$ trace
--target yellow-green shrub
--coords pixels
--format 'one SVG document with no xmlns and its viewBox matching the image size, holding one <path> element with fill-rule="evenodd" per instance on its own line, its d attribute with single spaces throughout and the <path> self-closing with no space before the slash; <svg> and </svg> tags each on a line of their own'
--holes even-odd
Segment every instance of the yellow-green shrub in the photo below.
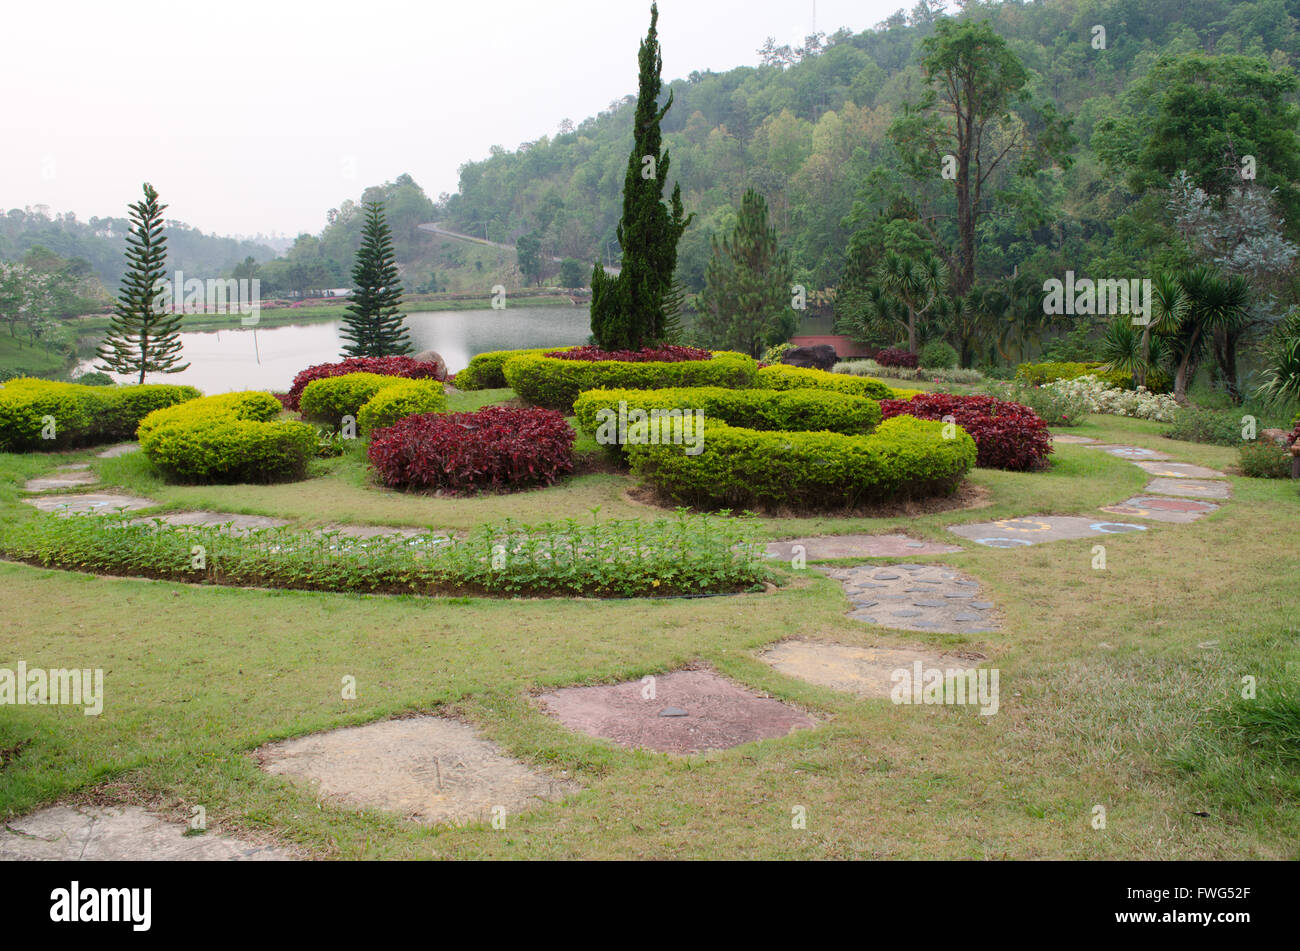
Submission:
<svg viewBox="0 0 1300 951">
<path fill-rule="evenodd" d="M 462 390 L 476 390 L 507 387 L 503 372 L 504 362 L 516 356 L 536 356 L 571 349 L 570 347 L 548 347 L 541 348 L 485 352 L 472 358 L 468 367 L 456 374 L 453 381 L 456 388 Z"/>
<path fill-rule="evenodd" d="M 756 386 L 763 389 L 780 390 L 814 389 L 832 391 L 879 399 L 897 398 L 895 390 L 880 380 L 830 372 L 811 368 L 803 368 L 780 364 L 759 368 L 756 377 Z"/>
<path fill-rule="evenodd" d="M 808 390 L 777 391 L 757 389 L 728 389 L 717 387 L 685 387 L 653 390 L 607 389 L 584 391 L 574 403 L 574 412 L 582 429 L 594 435 L 600 424 L 599 414 L 604 408 L 618 414 L 621 401 L 629 409 L 703 411 L 707 427 L 716 421 L 733 426 L 758 430 L 823 431 L 856 434 L 870 432 L 882 419 L 879 402 L 865 397 L 830 391 Z"/>
<path fill-rule="evenodd" d="M 205 397 L 150 413 L 139 425 L 140 447 L 148 459 L 173 479 L 197 482 L 265 482 L 301 478 L 317 444 L 317 431 L 306 423 L 277 419 L 282 409 L 280 402 L 268 392 L 241 392 Z"/>
<path fill-rule="evenodd" d="M 503 371 L 507 384 L 528 404 L 569 412 L 580 393 L 587 390 L 615 388 L 636 389 L 712 386 L 728 388 L 754 387 L 757 364 L 750 356 L 731 352 L 718 352 L 711 359 L 668 362 L 584 361 L 549 358 L 542 356 L 515 356 L 505 362 Z"/>
<path fill-rule="evenodd" d="M 1016 381 L 1032 385 L 1041 385 L 1059 380 L 1068 380 L 1087 375 L 1092 375 L 1114 386 L 1127 389 L 1133 389 L 1133 378 L 1130 372 L 1117 370 L 1107 371 L 1101 370 L 1105 363 L 1059 362 L 1019 364 L 1016 371 Z"/>
<path fill-rule="evenodd" d="M 428 379 L 406 379 L 394 378 L 398 381 L 380 390 L 360 408 L 357 417 L 359 429 L 364 433 L 369 434 L 378 429 L 392 424 L 405 417 L 416 414 L 442 412 L 447 406 L 441 383 Z"/>
<path fill-rule="evenodd" d="M 813 510 L 851 507 L 864 503 L 951 493 L 974 464 L 978 453 L 973 438 L 958 426 L 955 438 L 943 438 L 944 423 L 901 416 L 884 421 L 869 435 L 845 435 L 832 433 L 764 432 L 716 423 L 706 428 L 702 451 L 689 456 L 680 445 L 633 445 L 626 447 L 634 472 L 649 481 L 662 495 L 682 504 L 713 508 L 744 509 L 748 508 Z"/>
<path fill-rule="evenodd" d="M 199 397 L 201 393 L 193 387 L 168 384 L 153 384 L 122 386 L 93 386 L 20 377 L 5 383 L 0 389 L 0 450 L 9 451 L 56 449 L 133 438 L 139 421 L 154 409 L 170 406 Z M 45 424 L 53 420 L 52 438 L 44 438 L 50 431 Z"/>
</svg>

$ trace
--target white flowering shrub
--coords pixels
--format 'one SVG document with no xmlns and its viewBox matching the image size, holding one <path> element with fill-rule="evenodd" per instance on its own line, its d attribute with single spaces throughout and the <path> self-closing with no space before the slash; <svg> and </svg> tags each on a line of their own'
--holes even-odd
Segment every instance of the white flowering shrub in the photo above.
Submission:
<svg viewBox="0 0 1300 951">
<path fill-rule="evenodd" d="M 1067 380 L 1060 380 L 1044 385 L 1043 389 L 1052 390 L 1073 401 L 1077 400 L 1089 407 L 1088 412 L 1147 419 L 1162 422 L 1172 422 L 1178 405 L 1170 394 L 1153 394 L 1143 386 L 1133 390 L 1121 389 L 1105 382 L 1091 374 Z"/>
</svg>

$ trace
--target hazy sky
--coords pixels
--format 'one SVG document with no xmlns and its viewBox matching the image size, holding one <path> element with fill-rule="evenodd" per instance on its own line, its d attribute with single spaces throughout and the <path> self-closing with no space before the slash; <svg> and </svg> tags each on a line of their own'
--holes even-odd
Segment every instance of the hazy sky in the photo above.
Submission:
<svg viewBox="0 0 1300 951">
<path fill-rule="evenodd" d="M 636 50 L 648 24 L 649 0 L 556 0 L 552 2 L 409 0 L 224 0 L 217 2 L 122 0 L 83 2 L 5 0 L 5 46 L 0 72 L 7 95 L 0 113 L 0 208 L 48 205 L 52 213 L 123 216 L 147 179 L 159 190 L 173 217 L 209 232 L 232 234 L 319 232 L 328 209 L 406 171 L 432 196 L 456 190 L 458 165 L 485 156 L 493 143 L 509 148 L 551 133 L 566 116 L 576 123 L 636 89 Z M 768 35 L 795 45 L 815 27 L 829 34 L 844 25 L 858 32 L 882 20 L 908 0 L 659 0 L 665 79 L 757 63 L 756 51 Z"/>
</svg>

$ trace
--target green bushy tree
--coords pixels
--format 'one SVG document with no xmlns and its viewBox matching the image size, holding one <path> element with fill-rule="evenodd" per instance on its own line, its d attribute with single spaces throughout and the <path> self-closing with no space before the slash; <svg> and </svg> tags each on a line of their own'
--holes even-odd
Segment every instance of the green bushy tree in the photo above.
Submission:
<svg viewBox="0 0 1300 951">
<path fill-rule="evenodd" d="M 385 219 L 381 202 L 368 202 L 366 208 L 366 219 L 353 273 L 354 293 L 339 335 L 349 342 L 343 351 L 346 356 L 382 357 L 410 353 L 412 348 L 400 309 L 402 298 L 402 289 L 395 258 L 391 234 Z"/>
</svg>

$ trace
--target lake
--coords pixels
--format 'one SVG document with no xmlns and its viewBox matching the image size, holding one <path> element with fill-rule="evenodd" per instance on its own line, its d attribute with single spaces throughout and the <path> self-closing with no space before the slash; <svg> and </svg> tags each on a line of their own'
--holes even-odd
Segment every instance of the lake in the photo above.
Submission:
<svg viewBox="0 0 1300 951">
<path fill-rule="evenodd" d="M 341 360 L 340 320 L 260 328 L 238 327 L 238 317 L 232 317 L 231 329 L 180 333 L 183 359 L 192 365 L 178 374 L 150 374 L 145 382 L 189 384 L 208 394 L 252 389 L 287 392 L 296 373 L 309 366 Z M 590 333 L 588 306 L 570 307 L 511 307 L 495 309 L 412 313 L 405 321 L 415 352 L 431 349 L 442 355 L 451 373 L 466 367 L 473 356 L 487 351 L 584 344 Z M 77 372 L 87 372 L 96 361 L 84 360 Z"/>
</svg>

